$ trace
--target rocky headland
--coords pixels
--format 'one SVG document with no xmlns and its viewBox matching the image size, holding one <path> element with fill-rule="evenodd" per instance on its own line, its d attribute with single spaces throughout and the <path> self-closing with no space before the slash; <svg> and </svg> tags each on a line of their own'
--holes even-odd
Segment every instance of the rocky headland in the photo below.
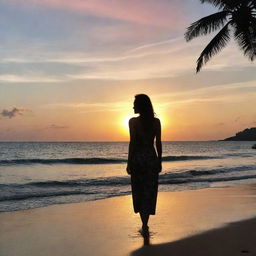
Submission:
<svg viewBox="0 0 256 256">
<path fill-rule="evenodd" d="M 248 128 L 244 130 L 237 133 L 235 134 L 237 135 L 224 139 L 224 141 L 256 141 L 256 127 L 251 127 L 253 128 Z"/>
</svg>

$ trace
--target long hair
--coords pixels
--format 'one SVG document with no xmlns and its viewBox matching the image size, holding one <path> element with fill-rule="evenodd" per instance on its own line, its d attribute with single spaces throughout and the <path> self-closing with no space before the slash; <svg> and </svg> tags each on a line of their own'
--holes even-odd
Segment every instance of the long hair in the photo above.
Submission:
<svg viewBox="0 0 256 256">
<path fill-rule="evenodd" d="M 135 94 L 135 99 L 134 103 L 140 115 L 142 122 L 143 128 L 146 130 L 152 130 L 153 126 L 153 123 L 155 115 L 154 111 L 150 98 L 145 94 L 137 94 L 136 96 Z"/>
</svg>

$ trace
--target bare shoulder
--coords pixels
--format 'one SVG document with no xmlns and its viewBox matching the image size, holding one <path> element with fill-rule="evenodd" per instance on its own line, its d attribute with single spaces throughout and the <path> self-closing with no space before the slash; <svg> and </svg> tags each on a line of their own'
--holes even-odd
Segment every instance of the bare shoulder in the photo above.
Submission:
<svg viewBox="0 0 256 256">
<path fill-rule="evenodd" d="M 129 124 L 130 126 L 134 125 L 137 119 L 136 117 L 133 117 L 129 119 Z"/>
<path fill-rule="evenodd" d="M 160 119 L 155 117 L 154 120 L 155 124 L 158 126 L 162 125 L 161 124 Z"/>
</svg>

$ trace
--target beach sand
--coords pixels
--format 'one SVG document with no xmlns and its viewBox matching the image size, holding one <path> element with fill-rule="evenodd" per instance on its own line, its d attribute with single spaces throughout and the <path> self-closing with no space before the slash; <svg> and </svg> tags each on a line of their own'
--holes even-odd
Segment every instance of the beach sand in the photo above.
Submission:
<svg viewBox="0 0 256 256">
<path fill-rule="evenodd" d="M 176 256 L 201 255 L 229 256 L 244 255 L 256 256 L 256 184 L 222 188 L 215 188 L 175 192 L 161 192 L 158 196 L 157 212 L 155 216 L 151 216 L 149 224 L 150 228 L 150 236 L 149 241 L 139 234 L 140 224 L 139 215 L 133 214 L 131 196 L 124 196 L 101 200 L 81 203 L 56 205 L 35 209 L 13 212 L 0 213 L 0 256 L 65 256 L 96 255 L 117 256 L 128 255 L 132 256 L 141 255 L 172 255 Z"/>
</svg>

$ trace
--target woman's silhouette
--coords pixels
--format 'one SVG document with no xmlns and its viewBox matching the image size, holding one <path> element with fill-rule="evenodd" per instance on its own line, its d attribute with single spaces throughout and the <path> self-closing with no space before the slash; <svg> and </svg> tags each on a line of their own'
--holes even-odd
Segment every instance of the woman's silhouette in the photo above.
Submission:
<svg viewBox="0 0 256 256">
<path fill-rule="evenodd" d="M 148 232 L 148 225 L 149 215 L 155 215 L 158 186 L 158 176 L 162 169 L 162 155 L 161 132 L 161 124 L 159 119 L 154 117 L 155 115 L 152 104 L 149 97 L 144 94 L 139 94 L 135 96 L 134 105 L 134 112 L 140 114 L 139 117 L 129 119 L 130 139 L 128 158 L 127 173 L 131 175 L 132 194 L 134 211 L 136 213 L 140 213 L 142 224 L 142 233 Z M 156 138 L 156 149 L 155 151 L 154 142 Z"/>
</svg>

